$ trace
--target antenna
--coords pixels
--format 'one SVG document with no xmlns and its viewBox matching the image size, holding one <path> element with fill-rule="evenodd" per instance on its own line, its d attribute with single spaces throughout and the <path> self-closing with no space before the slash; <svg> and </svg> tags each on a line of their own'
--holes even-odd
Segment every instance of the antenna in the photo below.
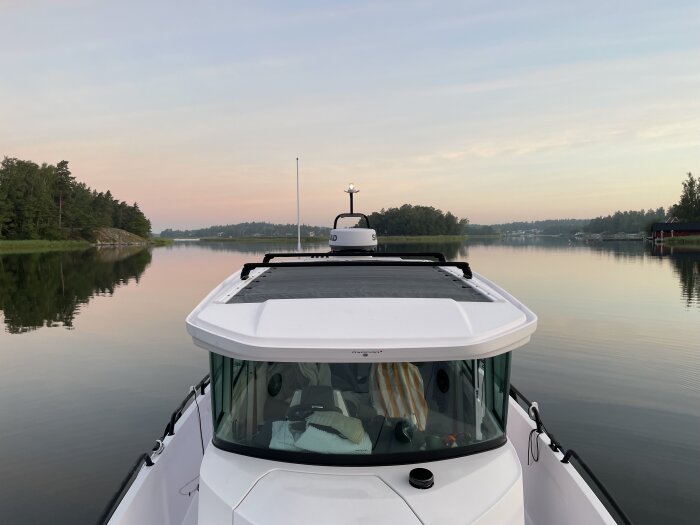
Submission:
<svg viewBox="0 0 700 525">
<path fill-rule="evenodd" d="M 299 185 L 299 159 L 297 156 L 296 161 L 296 174 L 297 196 L 297 251 L 301 253 L 300 229 L 300 208 Z"/>
</svg>

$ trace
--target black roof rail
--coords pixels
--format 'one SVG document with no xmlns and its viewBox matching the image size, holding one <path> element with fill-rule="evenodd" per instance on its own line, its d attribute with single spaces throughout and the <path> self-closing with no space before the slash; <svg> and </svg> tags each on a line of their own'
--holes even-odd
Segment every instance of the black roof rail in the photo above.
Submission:
<svg viewBox="0 0 700 525">
<path fill-rule="evenodd" d="M 270 262 L 256 263 L 245 263 L 239 277 L 243 280 L 247 280 L 252 269 L 261 268 L 309 267 L 376 267 L 380 266 L 403 267 L 455 267 L 462 270 L 464 278 L 468 279 L 472 279 L 472 274 L 469 264 L 465 262 L 422 261 L 410 260 L 376 261 L 365 261 L 352 260 L 348 261 L 307 261 L 275 263 Z"/>
<path fill-rule="evenodd" d="M 324 258 L 335 256 L 360 256 L 376 258 L 415 257 L 420 257 L 431 258 L 441 262 L 447 262 L 444 254 L 437 252 L 371 252 L 360 250 L 345 250 L 338 252 L 277 253 L 266 253 L 263 259 L 263 263 L 267 263 L 274 258 L 295 258 L 299 257 Z"/>
</svg>

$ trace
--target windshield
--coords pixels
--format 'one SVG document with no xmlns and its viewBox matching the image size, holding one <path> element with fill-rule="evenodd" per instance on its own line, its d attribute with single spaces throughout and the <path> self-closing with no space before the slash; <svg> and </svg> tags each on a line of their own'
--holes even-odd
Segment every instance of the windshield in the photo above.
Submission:
<svg viewBox="0 0 700 525">
<path fill-rule="evenodd" d="M 283 363 L 246 361 L 211 354 L 214 444 L 221 448 L 244 454 L 295 462 L 346 464 L 368 464 L 423 461 L 467 454 L 499 446 L 504 443 L 508 400 L 510 357 L 509 353 L 487 359 L 441 362 L 355 363 Z"/>
</svg>

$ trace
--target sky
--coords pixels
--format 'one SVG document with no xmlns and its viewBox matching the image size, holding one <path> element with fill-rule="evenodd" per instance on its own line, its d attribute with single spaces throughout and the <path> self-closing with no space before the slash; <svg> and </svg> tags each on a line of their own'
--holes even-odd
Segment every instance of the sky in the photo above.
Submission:
<svg viewBox="0 0 700 525">
<path fill-rule="evenodd" d="M 353 181 L 359 189 L 355 209 L 366 213 L 407 203 L 433 206 L 479 224 L 554 218 L 590 218 L 620 210 L 665 207 L 678 201 L 686 172 L 700 173 L 700 2 L 692 1 L 542 2 L 503 1 L 189 2 L 173 1 L 0 0 L 0 155 L 53 164 L 65 159 L 78 180 L 141 207 L 157 232 L 165 228 L 192 228 L 249 221 L 296 222 L 296 156 L 300 159 L 301 219 L 306 224 L 330 225 L 334 216 L 347 208 L 346 184 Z"/>
</svg>

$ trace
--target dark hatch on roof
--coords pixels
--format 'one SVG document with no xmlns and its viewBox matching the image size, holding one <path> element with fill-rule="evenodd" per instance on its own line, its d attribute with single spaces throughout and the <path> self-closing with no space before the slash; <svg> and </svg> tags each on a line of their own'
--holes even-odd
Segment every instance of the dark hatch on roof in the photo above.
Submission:
<svg viewBox="0 0 700 525">
<path fill-rule="evenodd" d="M 488 302 L 492 300 L 468 284 L 467 280 L 455 276 L 438 267 L 339 267 L 309 267 L 271 268 L 257 277 L 247 286 L 230 299 L 227 303 L 257 303 L 272 299 L 341 298 L 446 298 L 464 302 Z"/>
</svg>

